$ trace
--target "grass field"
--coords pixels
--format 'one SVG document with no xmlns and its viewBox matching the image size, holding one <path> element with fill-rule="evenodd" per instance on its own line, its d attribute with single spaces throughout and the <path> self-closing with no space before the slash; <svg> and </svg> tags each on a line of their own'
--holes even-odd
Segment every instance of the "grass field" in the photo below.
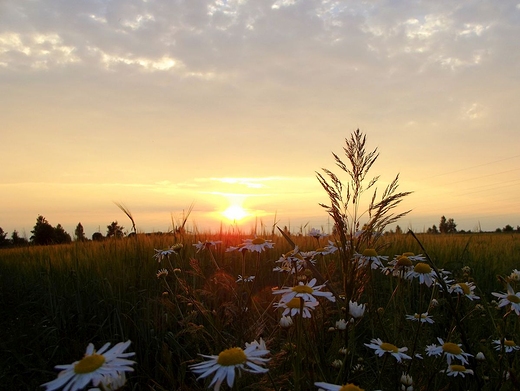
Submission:
<svg viewBox="0 0 520 391">
<path fill-rule="evenodd" d="M 409 387 L 401 382 L 403 373 L 412 376 L 414 390 L 468 389 L 503 390 L 518 389 L 519 359 L 515 349 L 520 337 L 518 315 L 507 306 L 497 308 L 498 299 L 491 292 L 505 292 L 505 285 L 496 276 L 508 277 L 519 266 L 520 234 L 416 235 L 435 266 L 451 271 L 451 282 L 475 283 L 477 299 L 450 292 L 435 284 L 429 287 L 418 280 L 389 275 L 370 267 L 356 269 L 359 286 L 349 299 L 367 305 L 364 315 L 349 323 L 348 302 L 343 299 L 346 291 L 344 269 L 339 254 L 315 255 L 315 268 L 304 268 L 298 273 L 273 271 L 282 256 L 294 248 L 282 235 L 258 235 L 274 244 L 262 252 L 225 250 L 255 236 L 223 233 L 218 235 L 139 235 L 135 237 L 101 242 L 76 242 L 69 245 L 18 248 L 0 250 L 0 327 L 2 331 L 0 363 L 0 383 L 5 390 L 35 390 L 57 376 L 54 365 L 71 363 L 81 358 L 90 341 L 98 348 L 106 342 L 133 341 L 130 350 L 135 352 L 135 371 L 128 374 L 127 390 L 201 390 L 207 388 L 211 378 L 197 380 L 189 366 L 202 361 L 200 354 L 217 355 L 225 349 L 263 338 L 270 353 L 267 374 L 244 373 L 235 379 L 234 389 L 275 390 L 316 390 L 315 382 L 338 384 L 353 383 L 366 390 L 394 390 Z M 280 327 L 282 309 L 275 308 L 282 295 L 273 293 L 273 288 L 298 286 L 298 280 L 307 283 L 315 276 L 322 285 L 321 277 L 330 282 L 320 290 L 327 293 L 330 287 L 338 297 L 334 302 L 326 297 L 318 297 L 319 304 L 307 319 L 295 314 L 291 327 Z M 447 369 L 446 357 L 425 354 L 426 345 L 439 344 L 437 337 L 460 344 L 464 352 L 470 353 L 466 376 L 448 376 L 440 371 Z M 384 235 L 378 242 L 378 254 L 388 256 L 388 261 L 405 252 L 425 253 L 412 235 Z M 396 347 L 407 347 L 410 359 L 397 360 L 385 350 L 380 358 L 367 344 L 377 337 Z M 338 239 L 333 237 L 290 236 L 303 255 Z M 167 249 L 176 244 L 183 244 L 181 249 L 158 262 L 155 249 Z M 426 312 L 433 318 L 433 324 L 407 320 L 406 315 Z M 494 349 L 493 340 L 515 341 L 511 353 Z M 239 276 L 256 276 L 251 282 L 237 281 Z M 198 251 L 194 244 L 217 240 L 216 245 L 209 242 Z M 508 280 L 515 292 L 519 289 L 514 279 Z M 481 351 L 486 359 L 481 361 L 474 358 Z"/>
</svg>

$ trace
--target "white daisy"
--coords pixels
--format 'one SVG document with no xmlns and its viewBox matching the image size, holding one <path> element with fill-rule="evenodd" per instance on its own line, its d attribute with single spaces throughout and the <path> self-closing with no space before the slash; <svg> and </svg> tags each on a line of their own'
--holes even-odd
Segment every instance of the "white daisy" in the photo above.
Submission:
<svg viewBox="0 0 520 391">
<path fill-rule="evenodd" d="M 504 339 L 503 348 L 506 353 L 510 353 L 514 351 L 519 350 L 520 348 L 514 341 L 515 340 L 510 340 Z M 493 341 L 493 344 L 495 344 L 495 350 L 500 351 L 502 350 L 502 340 L 498 339 Z"/>
<path fill-rule="evenodd" d="M 118 379 L 125 371 L 134 371 L 131 366 L 136 362 L 126 359 L 136 354 L 133 352 L 122 353 L 130 346 L 131 341 L 118 343 L 109 350 L 110 343 L 106 343 L 99 351 L 95 351 L 93 343 L 88 344 L 84 357 L 82 359 L 71 364 L 63 365 L 58 365 L 54 368 L 62 370 L 56 379 L 50 382 L 42 384 L 42 387 L 46 387 L 46 391 L 51 391 L 56 390 L 62 387 L 66 390 L 74 391 L 82 389 L 91 383 L 97 387 L 100 383 L 107 384 Z"/>
<path fill-rule="evenodd" d="M 370 265 L 371 269 L 376 269 L 384 267 L 382 261 L 385 261 L 389 258 L 386 256 L 378 256 L 376 249 L 365 249 L 362 254 L 355 254 L 355 258 L 357 259 L 358 263 L 358 267 L 364 267 Z"/>
<path fill-rule="evenodd" d="M 387 353 L 388 353 L 395 357 L 398 362 L 401 362 L 402 359 L 411 359 L 411 357 L 403 353 L 409 349 L 406 347 L 399 348 L 392 344 L 384 342 L 378 338 L 376 339 L 372 339 L 370 344 L 365 344 L 365 346 L 375 350 L 375 354 L 376 354 L 380 357 Z"/>
<path fill-rule="evenodd" d="M 509 278 L 511 281 L 516 281 L 516 282 L 520 281 L 520 271 L 516 269 L 514 269 L 510 275 Z"/>
<path fill-rule="evenodd" d="M 472 354 L 466 353 L 462 350 L 461 345 L 450 342 L 444 342 L 442 338 L 437 338 L 440 344 L 441 345 L 434 345 L 436 344 L 428 345 L 425 350 L 428 356 L 439 356 L 443 354 L 446 356 L 447 363 L 450 365 L 453 359 L 458 359 L 464 364 L 468 364 L 467 358 L 472 356 Z"/>
<path fill-rule="evenodd" d="M 246 276 L 238 275 L 238 277 L 236 281 L 237 283 L 240 282 L 245 282 L 250 283 L 248 282 L 253 282 L 255 278 L 255 276 Z"/>
<path fill-rule="evenodd" d="M 449 365 L 446 371 L 445 371 L 448 376 L 458 377 L 457 376 L 465 377 L 466 374 L 470 374 L 472 375 L 474 374 L 473 370 L 469 369 L 462 365 Z"/>
<path fill-rule="evenodd" d="M 288 302 L 295 298 L 301 298 L 307 301 L 315 302 L 317 300 L 315 296 L 324 297 L 333 302 L 337 299 L 334 296 L 331 292 L 322 292 L 321 289 L 325 286 L 324 284 L 316 286 L 315 285 L 317 281 L 315 277 L 311 281 L 306 284 L 299 282 L 298 286 L 288 287 L 284 287 L 281 289 L 273 290 L 272 294 L 282 294 L 281 302 Z"/>
<path fill-rule="evenodd" d="M 417 313 L 416 313 L 413 315 L 406 315 L 406 318 L 407 320 L 418 321 L 422 323 L 428 323 L 432 324 L 435 322 L 434 321 L 430 315 L 428 315 L 428 312 L 427 312 L 419 314 Z"/>
<path fill-rule="evenodd" d="M 313 237 L 317 239 L 318 239 L 329 236 L 328 234 L 322 233 L 319 229 L 311 228 L 311 229 L 308 234 L 308 235 Z"/>
<path fill-rule="evenodd" d="M 177 254 L 183 246 L 182 244 L 175 244 L 170 247 L 170 248 L 163 250 L 154 249 L 155 253 L 153 256 L 159 263 L 164 259 L 169 257 L 172 254 Z"/>
<path fill-rule="evenodd" d="M 515 293 L 513 289 L 510 284 L 507 284 L 507 293 L 498 293 L 492 292 L 492 296 L 493 295 L 501 300 L 499 302 L 497 307 L 502 307 L 507 305 L 511 305 L 511 309 L 515 311 L 517 315 L 520 315 L 520 292 Z"/>
<path fill-rule="evenodd" d="M 214 391 L 218 391 L 223 381 L 226 380 L 228 386 L 233 387 L 236 371 L 240 374 L 242 370 L 253 373 L 265 373 L 269 370 L 263 366 L 270 360 L 262 356 L 268 355 L 269 351 L 266 349 L 264 341 L 260 338 L 260 342 L 255 341 L 251 343 L 246 343 L 245 349 L 235 347 L 224 350 L 217 355 L 200 355 L 210 360 L 188 366 L 195 374 L 200 375 L 197 379 L 202 379 L 214 374 L 213 378 L 208 388 L 214 387 Z"/>
<path fill-rule="evenodd" d="M 212 246 L 216 247 L 218 243 L 219 244 L 223 242 L 221 241 L 212 241 L 206 240 L 203 242 L 201 242 L 200 240 L 196 243 L 192 245 L 197 249 L 197 253 L 201 251 L 201 250 L 208 249 Z"/>
<path fill-rule="evenodd" d="M 327 245 L 321 248 L 316 249 L 315 251 L 317 254 L 326 255 L 335 253 L 338 249 L 336 245 L 331 241 L 329 240 Z"/>
<path fill-rule="evenodd" d="M 409 257 L 402 255 L 397 255 L 392 261 L 388 262 L 387 266 L 382 268 L 382 272 L 385 274 L 391 274 L 394 276 L 406 276 L 408 272 L 413 271 L 413 264 Z"/>
<path fill-rule="evenodd" d="M 289 316 L 282 316 L 280 319 L 279 323 L 282 328 L 288 328 L 292 326 L 293 325 L 293 321 L 291 317 Z"/>
<path fill-rule="evenodd" d="M 312 310 L 319 305 L 319 301 L 310 302 L 312 301 L 306 301 L 300 298 L 294 298 L 288 302 L 282 302 L 274 303 L 273 306 L 277 308 L 283 308 L 284 310 L 281 317 L 288 315 L 293 316 L 300 314 L 300 308 L 303 312 L 302 317 L 305 318 L 311 318 L 311 310 Z"/>
<path fill-rule="evenodd" d="M 363 391 L 365 390 L 351 383 L 348 383 L 344 385 L 336 385 L 328 383 L 322 382 L 315 382 L 314 385 L 319 388 L 326 391 Z"/>
<path fill-rule="evenodd" d="M 349 301 L 349 311 L 348 311 L 351 316 L 356 319 L 360 318 L 364 315 L 365 309 L 365 304 L 359 304 L 356 302 Z"/>
<path fill-rule="evenodd" d="M 274 244 L 271 240 L 267 240 L 262 238 L 255 237 L 255 239 L 247 239 L 240 245 L 241 247 L 246 249 L 250 252 L 256 252 L 260 253 L 266 250 L 266 249 L 273 248 Z"/>
<path fill-rule="evenodd" d="M 463 283 L 465 282 L 459 282 L 461 283 L 457 283 L 450 285 L 448 289 L 450 293 L 456 293 L 460 295 L 463 295 L 469 299 L 472 300 L 476 299 L 480 299 L 480 297 L 475 295 L 474 291 L 476 287 L 473 282 Z"/>
<path fill-rule="evenodd" d="M 406 278 L 409 279 L 418 278 L 420 283 L 428 286 L 429 288 L 433 283 L 436 275 L 434 270 L 425 262 L 420 262 L 415 265 L 414 269 L 407 273 Z"/>
</svg>

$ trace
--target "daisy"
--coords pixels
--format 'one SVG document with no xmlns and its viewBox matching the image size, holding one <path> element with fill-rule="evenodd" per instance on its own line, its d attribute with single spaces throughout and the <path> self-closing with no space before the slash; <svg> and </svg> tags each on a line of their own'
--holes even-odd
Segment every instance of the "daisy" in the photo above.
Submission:
<svg viewBox="0 0 520 391">
<path fill-rule="evenodd" d="M 281 302 L 272 304 L 277 308 L 283 308 L 284 310 L 281 317 L 288 315 L 293 316 L 300 314 L 300 310 L 304 311 L 303 312 L 303 318 L 311 318 L 311 310 L 312 310 L 319 305 L 319 301 L 310 302 L 312 301 L 306 301 L 300 298 L 294 298 L 288 302 L 284 302 L 280 301 Z"/>
<path fill-rule="evenodd" d="M 335 325 L 336 329 L 341 330 L 346 330 L 348 324 L 349 323 L 344 320 L 346 319 L 341 319 L 337 321 L 336 321 Z"/>
<path fill-rule="evenodd" d="M 466 297 L 471 300 L 478 299 L 480 299 L 480 297 L 475 295 L 474 291 L 476 287 L 473 282 L 470 282 L 466 283 L 462 282 L 460 283 L 456 283 L 452 285 L 450 285 L 448 289 L 450 293 L 456 293 L 460 295 L 464 295 Z"/>
<path fill-rule="evenodd" d="M 364 314 L 366 305 L 364 304 L 359 304 L 356 302 L 349 301 L 349 313 L 352 317 L 357 319 L 362 317 Z"/>
<path fill-rule="evenodd" d="M 411 359 L 411 357 L 403 353 L 409 349 L 406 347 L 399 348 L 392 344 L 384 342 L 378 338 L 376 339 L 372 339 L 370 344 L 365 344 L 365 346 L 375 350 L 375 354 L 376 354 L 380 357 L 387 353 L 388 353 L 395 357 L 398 362 L 401 362 L 402 359 Z"/>
<path fill-rule="evenodd" d="M 250 252 L 256 252 L 260 253 L 266 250 L 267 249 L 272 248 L 274 247 L 274 243 L 270 240 L 266 240 L 261 238 L 255 237 L 255 239 L 247 239 L 240 245 L 241 247 L 246 249 Z"/>
<path fill-rule="evenodd" d="M 248 282 L 253 282 L 255 278 L 255 276 L 246 276 L 238 275 L 238 277 L 236 281 L 237 283 L 240 282 L 245 282 L 250 283 Z"/>
<path fill-rule="evenodd" d="M 158 270 L 157 275 L 156 273 L 157 278 L 163 277 L 164 275 L 164 277 L 168 276 L 169 273 L 167 269 L 163 268 L 163 269 Z"/>
<path fill-rule="evenodd" d="M 206 240 L 203 242 L 202 243 L 199 239 L 198 243 L 192 245 L 197 249 L 197 253 L 204 249 L 208 249 L 212 246 L 216 246 L 218 244 L 222 243 L 222 241 L 212 241 Z"/>
<path fill-rule="evenodd" d="M 260 342 L 255 341 L 251 343 L 246 343 L 245 349 L 235 347 L 224 350 L 217 355 L 199 355 L 210 360 L 188 366 L 194 373 L 200 375 L 196 380 L 205 378 L 214 373 L 214 376 L 208 388 L 214 387 L 214 391 L 218 391 L 223 381 L 226 380 L 228 387 L 233 387 L 236 372 L 237 370 L 240 376 L 242 370 L 243 371 L 254 373 L 265 373 L 269 370 L 263 367 L 269 359 L 261 357 L 270 353 L 266 348 L 264 341 L 260 338 Z"/>
<path fill-rule="evenodd" d="M 434 321 L 430 315 L 428 315 L 428 312 L 427 312 L 419 314 L 417 313 L 416 313 L 413 315 L 406 315 L 406 318 L 407 320 L 418 321 L 422 323 L 428 323 L 432 324 L 435 322 Z"/>
<path fill-rule="evenodd" d="M 298 286 L 288 287 L 284 287 L 278 290 L 273 290 L 272 294 L 282 294 L 281 302 L 288 302 L 295 298 L 301 298 L 305 301 L 317 302 L 316 296 L 324 297 L 333 302 L 337 299 L 334 296 L 331 292 L 321 292 L 321 289 L 325 286 L 324 284 L 316 286 L 315 285 L 317 281 L 315 277 L 311 281 L 306 284 L 299 282 Z"/>
<path fill-rule="evenodd" d="M 405 278 L 409 279 L 418 278 L 420 283 L 428 286 L 429 288 L 433 284 L 435 276 L 435 272 L 426 262 L 420 262 L 415 265 L 414 269 L 408 272 Z"/>
<path fill-rule="evenodd" d="M 169 257 L 169 255 L 173 254 L 177 254 L 179 251 L 183 246 L 182 244 L 174 244 L 176 245 L 172 245 L 169 249 L 163 250 L 154 249 L 155 253 L 153 256 L 159 263 L 164 259 Z"/>
<path fill-rule="evenodd" d="M 328 383 L 322 382 L 315 382 L 314 385 L 326 391 L 363 391 L 365 390 L 351 383 L 348 383 L 344 385 L 336 385 Z"/>
<path fill-rule="evenodd" d="M 445 371 L 448 376 L 454 376 L 452 377 L 460 376 L 465 377 L 466 374 L 470 374 L 472 375 L 474 374 L 473 370 L 469 369 L 462 365 L 449 365 L 446 371 Z"/>
<path fill-rule="evenodd" d="M 512 281 L 520 281 L 520 271 L 516 269 L 515 268 L 511 274 L 510 273 L 509 279 Z"/>
<path fill-rule="evenodd" d="M 466 353 L 461 349 L 461 345 L 450 342 L 444 342 L 441 338 L 437 338 L 440 344 L 440 346 L 434 344 L 430 345 L 427 345 L 426 349 L 425 349 L 428 356 L 438 356 L 443 354 L 446 355 L 446 359 L 448 364 L 450 365 L 453 359 L 458 359 L 464 364 L 468 364 L 467 358 L 472 356 L 472 354 Z"/>
<path fill-rule="evenodd" d="M 513 289 L 510 284 L 507 284 L 507 293 L 498 293 L 492 292 L 492 296 L 493 295 L 501 300 L 499 302 L 497 307 L 501 307 L 511 304 L 511 309 L 515 311 L 517 315 L 520 315 L 520 292 L 515 293 Z"/>
<path fill-rule="evenodd" d="M 329 236 L 328 234 L 322 233 L 319 229 L 311 228 L 311 229 L 308 234 L 308 235 L 313 237 L 317 239 L 318 239 Z"/>
<path fill-rule="evenodd" d="M 338 249 L 336 245 L 331 241 L 329 240 L 327 245 L 321 248 L 316 249 L 315 251 L 317 254 L 326 255 L 335 253 Z"/>
<path fill-rule="evenodd" d="M 392 261 L 388 262 L 386 267 L 382 268 L 382 272 L 385 274 L 391 274 L 395 276 L 405 276 L 409 272 L 413 270 L 413 264 L 410 258 L 404 255 L 400 255 L 395 257 Z"/>
<path fill-rule="evenodd" d="M 403 372 L 400 378 L 401 388 L 402 391 L 413 391 L 413 379 L 410 375 Z"/>
<path fill-rule="evenodd" d="M 503 348 L 506 353 L 510 353 L 514 351 L 519 350 L 520 348 L 514 341 L 515 340 L 510 340 L 504 339 Z M 495 345 L 495 350 L 500 351 L 502 350 L 502 340 L 498 339 L 493 341 L 493 342 L 496 346 Z"/>
<path fill-rule="evenodd" d="M 383 259 L 385 263 L 388 258 L 387 256 L 379 256 L 375 249 L 365 249 L 362 254 L 356 254 L 355 257 L 358 261 L 358 267 L 364 267 L 368 265 L 373 269 L 383 268 Z"/>
<path fill-rule="evenodd" d="M 130 345 L 131 341 L 118 343 L 109 350 L 110 343 L 106 343 L 99 351 L 95 351 L 93 343 L 88 344 L 84 357 L 82 359 L 71 364 L 63 365 L 58 365 L 54 368 L 62 370 L 56 379 L 50 382 L 42 384 L 42 387 L 46 387 L 46 391 L 51 391 L 59 389 L 62 387 L 66 390 L 74 391 L 82 389 L 90 383 L 94 386 L 98 386 L 101 383 L 106 384 L 117 381 L 126 371 L 134 371 L 131 366 L 136 362 L 125 359 L 136 354 L 133 352 L 123 353 Z"/>
<path fill-rule="evenodd" d="M 282 328 L 288 328 L 292 326 L 293 325 L 293 321 L 291 317 L 289 316 L 282 316 L 280 319 L 279 323 Z"/>
</svg>

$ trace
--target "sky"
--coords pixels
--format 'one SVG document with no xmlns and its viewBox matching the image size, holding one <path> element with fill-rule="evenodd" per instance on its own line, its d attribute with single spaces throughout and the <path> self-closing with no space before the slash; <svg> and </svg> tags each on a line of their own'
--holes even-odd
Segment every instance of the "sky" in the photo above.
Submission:
<svg viewBox="0 0 520 391">
<path fill-rule="evenodd" d="M 329 231 L 331 222 L 320 204 L 329 202 L 315 175 L 326 167 L 347 181 L 335 164 L 331 152 L 341 155 L 345 140 L 358 128 L 367 136 L 367 150 L 377 149 L 380 154 L 370 173 L 379 177 L 379 193 L 399 174 L 400 191 L 413 191 L 396 211 L 412 210 L 398 225 L 421 232 L 438 223 L 442 215 L 455 220 L 458 229 L 485 230 L 520 225 L 520 2 L 508 0 L 429 1 L 405 0 L 333 1 L 289 0 L 171 0 L 0 0 L 0 226 L 10 236 L 13 230 L 29 236 L 39 214 L 53 226 L 60 224 L 72 235 L 79 221 L 88 236 L 116 221 L 128 229 L 132 225 L 115 203 L 128 207 L 140 232 L 168 231 L 194 205 L 187 222 L 190 229 L 207 232 L 220 227 L 287 226 L 294 231 L 316 227 Z M 232 205 L 243 208 L 249 216 L 234 222 L 221 214 Z"/>
</svg>

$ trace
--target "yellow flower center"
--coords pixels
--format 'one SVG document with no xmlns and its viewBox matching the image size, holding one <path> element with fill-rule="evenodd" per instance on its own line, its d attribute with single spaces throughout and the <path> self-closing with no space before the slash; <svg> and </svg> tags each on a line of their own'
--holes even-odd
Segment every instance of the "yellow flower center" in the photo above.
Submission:
<svg viewBox="0 0 520 391">
<path fill-rule="evenodd" d="M 431 268 L 428 264 L 423 262 L 419 262 L 414 268 L 414 270 L 416 273 L 423 274 L 427 274 L 431 273 L 432 269 Z"/>
<path fill-rule="evenodd" d="M 312 294 L 313 292 L 313 288 L 308 286 L 309 285 L 299 285 L 292 287 L 292 291 L 299 293 L 303 293 Z"/>
<path fill-rule="evenodd" d="M 450 367 L 451 371 L 456 372 L 465 372 L 466 370 L 466 368 L 462 365 L 458 365 L 454 364 L 456 365 L 450 365 Z"/>
<path fill-rule="evenodd" d="M 86 356 L 74 365 L 74 372 L 77 374 L 83 374 L 92 373 L 103 365 L 105 361 L 105 357 L 103 355 L 95 354 Z"/>
<path fill-rule="evenodd" d="M 252 240 L 252 244 L 256 245 L 260 245 L 265 243 L 265 240 L 261 238 L 256 238 Z"/>
<path fill-rule="evenodd" d="M 301 299 L 299 298 L 294 298 L 287 302 L 286 305 L 287 307 L 292 309 L 293 308 L 300 308 L 301 303 Z"/>
<path fill-rule="evenodd" d="M 412 266 L 412 263 L 410 259 L 406 256 L 400 256 L 397 261 L 396 266 L 401 267 L 407 267 Z"/>
<path fill-rule="evenodd" d="M 398 353 L 398 349 L 395 345 L 388 343 L 385 342 L 381 344 L 380 347 L 382 349 L 389 352 Z"/>
<path fill-rule="evenodd" d="M 217 363 L 222 366 L 232 366 L 242 364 L 247 361 L 247 357 L 242 349 L 238 347 L 227 349 L 221 352 L 218 356 Z"/>
<path fill-rule="evenodd" d="M 509 302 L 517 304 L 520 303 L 520 297 L 519 297 L 515 295 L 509 295 L 508 294 L 507 299 Z"/>
<path fill-rule="evenodd" d="M 464 295 L 468 295 L 472 292 L 471 291 L 469 287 L 466 283 L 458 283 L 457 285 L 461 288 L 464 294 Z"/>
<path fill-rule="evenodd" d="M 514 340 L 504 340 L 504 345 L 506 346 L 513 347 L 517 345 L 515 343 Z"/>
<path fill-rule="evenodd" d="M 406 252 L 401 255 L 408 257 L 413 256 L 414 256 L 414 253 L 412 252 Z"/>
<path fill-rule="evenodd" d="M 363 256 L 368 257 L 377 257 L 378 255 L 375 249 L 368 248 L 370 249 L 365 249 L 362 254 Z"/>
<path fill-rule="evenodd" d="M 454 355 L 458 355 L 461 354 L 462 350 L 461 349 L 457 344 L 449 342 L 446 342 L 442 347 L 443 351 L 447 353 L 450 353 Z"/>
<path fill-rule="evenodd" d="M 338 390 L 341 391 L 364 391 L 364 389 L 362 389 L 359 387 L 353 384 L 350 383 L 343 386 Z"/>
<path fill-rule="evenodd" d="M 315 250 L 315 251 L 319 253 L 324 252 L 325 252 L 325 249 L 321 247 Z"/>
<path fill-rule="evenodd" d="M 427 314 L 426 316 L 423 312 L 423 314 L 419 314 L 415 313 L 414 317 L 416 318 L 414 319 L 423 319 L 427 318 Z"/>
</svg>

